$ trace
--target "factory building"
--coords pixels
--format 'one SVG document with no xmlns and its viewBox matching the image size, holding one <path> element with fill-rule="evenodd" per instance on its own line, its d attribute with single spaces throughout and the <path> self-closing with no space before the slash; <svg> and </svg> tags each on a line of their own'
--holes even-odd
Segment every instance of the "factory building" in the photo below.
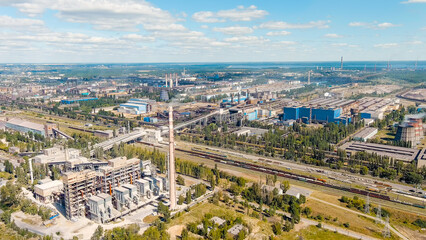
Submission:
<svg viewBox="0 0 426 240">
<path fill-rule="evenodd" d="M 64 149 L 61 147 L 56 146 L 56 147 L 49 148 L 43 150 L 43 154 L 38 155 L 32 158 L 34 163 L 41 164 L 61 163 L 62 162 L 64 163 L 69 162 L 69 164 L 73 163 L 77 163 L 88 162 L 88 159 L 82 156 L 81 155 L 81 151 L 77 149 L 72 148 L 68 149 Z"/>
<path fill-rule="evenodd" d="M 46 203 L 44 204 L 53 202 L 54 198 L 54 196 L 61 193 L 63 189 L 63 182 L 59 180 L 54 180 L 56 181 L 51 181 L 41 184 L 35 185 L 34 187 L 35 199 L 39 200 L 41 202 Z"/>
<path fill-rule="evenodd" d="M 65 99 L 61 100 L 61 104 L 72 104 L 81 102 L 88 101 L 98 100 L 98 98 L 92 97 L 93 98 L 88 97 L 90 98 L 86 98 L 72 99 Z"/>
<path fill-rule="evenodd" d="M 122 104 L 121 103 L 119 109 L 118 107 L 118 112 L 123 113 L 133 114 L 137 115 L 150 112 L 155 111 L 156 102 L 155 100 L 145 99 L 131 99 L 126 103 Z"/>
<path fill-rule="evenodd" d="M 119 158 L 112 159 L 108 161 L 108 166 L 103 167 L 99 168 L 99 175 L 98 179 L 101 186 L 101 192 L 105 193 L 112 194 L 112 188 L 128 183 L 133 184 L 133 181 L 141 177 L 141 165 L 140 160 L 136 158 L 128 159 L 125 157 L 117 157 Z"/>
<path fill-rule="evenodd" d="M 398 126 L 397 132 L 395 138 L 395 140 L 399 141 L 410 142 L 413 147 L 414 147 L 418 144 L 419 144 L 424 135 L 422 119 L 420 118 L 409 118 L 408 121 L 403 123 Z"/>
<path fill-rule="evenodd" d="M 63 177 L 64 187 L 65 215 L 68 219 L 72 219 L 81 216 L 85 216 L 86 199 L 92 195 L 96 194 L 96 172 L 91 170 L 86 170 L 79 172 L 66 172 Z"/>
<path fill-rule="evenodd" d="M 355 142 L 348 142 L 344 144 L 338 149 L 344 150 L 350 154 L 354 154 L 357 152 L 364 152 L 377 154 L 377 155 L 391 158 L 395 160 L 401 161 L 405 163 L 410 163 L 416 160 L 419 154 L 420 150 L 409 148 L 395 146 L 378 144 L 373 143 Z"/>
<path fill-rule="evenodd" d="M 33 134 L 37 134 L 41 135 L 45 137 L 52 137 L 53 135 L 53 128 L 56 128 L 56 124 L 49 123 L 43 124 L 34 123 L 23 119 L 16 118 L 12 118 L 5 123 L 5 129 L 8 130 L 16 131 L 24 133 L 32 132 Z"/>
<path fill-rule="evenodd" d="M 371 127 L 367 127 L 358 132 L 354 135 L 353 135 L 352 139 L 356 141 L 366 142 L 369 139 L 373 137 L 378 133 L 378 129 L 376 128 Z"/>
<path fill-rule="evenodd" d="M 132 194 L 137 192 L 137 186 L 135 185 L 129 190 L 124 190 L 118 187 L 125 188 L 126 184 L 131 184 L 138 179 L 141 178 L 141 162 L 138 158 L 128 159 L 125 157 L 119 157 L 108 161 L 108 166 L 100 167 L 98 172 L 90 170 L 85 170 L 78 172 L 66 172 L 64 175 L 64 189 L 66 216 L 69 219 L 80 216 L 92 214 L 97 220 L 101 220 L 100 210 L 92 207 L 100 204 L 101 200 L 97 198 L 91 198 L 95 195 L 104 199 L 104 210 L 103 214 L 105 214 L 107 210 L 107 206 L 109 200 L 104 197 L 107 195 L 99 195 L 102 193 L 112 196 L 116 196 L 119 202 L 122 196 L 123 198 L 133 190 Z M 86 211 L 86 204 L 89 200 L 90 211 Z M 106 215 L 103 216 L 104 221 Z"/>
<path fill-rule="evenodd" d="M 362 119 L 383 119 L 384 115 L 387 111 L 397 110 L 399 107 L 399 99 L 383 98 L 366 97 L 359 100 L 359 105 L 358 110 L 359 114 Z"/>
<path fill-rule="evenodd" d="M 315 122 L 322 123 L 326 123 L 330 122 L 347 124 L 351 122 L 351 118 L 350 113 L 352 109 L 357 108 L 357 102 L 354 100 L 350 100 L 331 98 L 321 98 L 312 100 L 303 105 L 292 106 L 284 107 L 283 120 L 300 120 L 305 123 Z"/>
</svg>

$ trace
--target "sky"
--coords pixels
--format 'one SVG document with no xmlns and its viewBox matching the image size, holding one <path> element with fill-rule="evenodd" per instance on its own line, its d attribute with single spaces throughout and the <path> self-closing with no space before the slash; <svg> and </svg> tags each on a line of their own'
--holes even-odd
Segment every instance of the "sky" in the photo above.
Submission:
<svg viewBox="0 0 426 240">
<path fill-rule="evenodd" d="M 346 61 L 426 60 L 426 0 L 278 0 L 153 0 L 149 1 L 139 0 L 0 0 L 0 63 L 119 63 L 194 62 L 276 62 L 299 61 L 339 61 L 342 55 Z"/>
</svg>

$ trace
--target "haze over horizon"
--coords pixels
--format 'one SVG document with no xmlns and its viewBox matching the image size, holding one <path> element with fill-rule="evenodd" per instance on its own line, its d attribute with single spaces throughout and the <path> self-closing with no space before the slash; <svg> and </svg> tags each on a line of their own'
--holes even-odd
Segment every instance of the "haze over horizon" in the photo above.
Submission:
<svg viewBox="0 0 426 240">
<path fill-rule="evenodd" d="M 233 62 L 250 62 L 337 61 L 343 56 L 345 61 L 408 61 L 425 60 L 426 52 L 426 0 L 361 1 L 345 2 L 333 0 L 292 2 L 274 1 L 226 1 L 202 2 L 190 0 L 183 3 L 165 0 L 151 1 L 121 0 L 16 0 L 0 0 L 0 63 L 126 63 Z"/>
</svg>

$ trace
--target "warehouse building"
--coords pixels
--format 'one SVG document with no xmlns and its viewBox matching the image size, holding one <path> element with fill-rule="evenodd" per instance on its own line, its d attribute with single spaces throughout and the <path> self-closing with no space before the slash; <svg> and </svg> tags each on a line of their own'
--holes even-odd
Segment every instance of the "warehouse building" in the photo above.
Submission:
<svg viewBox="0 0 426 240">
<path fill-rule="evenodd" d="M 81 102 L 88 101 L 98 100 L 98 98 L 94 97 L 88 97 L 90 98 L 86 98 L 72 99 L 65 99 L 61 100 L 61 103 L 64 104 L 72 104 Z"/>
<path fill-rule="evenodd" d="M 326 123 L 330 122 L 347 124 L 351 122 L 351 118 L 350 114 L 352 109 L 357 108 L 357 102 L 354 100 L 349 100 L 333 98 L 320 98 L 318 99 L 312 100 L 303 105 L 292 106 L 288 106 L 284 107 L 283 120 L 300 120 L 305 123 L 315 122 L 320 123 Z"/>
<path fill-rule="evenodd" d="M 353 135 L 352 139 L 356 141 L 366 142 L 369 139 L 373 137 L 378 133 L 378 129 L 376 128 L 371 127 L 367 127 L 358 132 L 354 135 Z"/>
<path fill-rule="evenodd" d="M 377 155 L 391 158 L 395 160 L 402 161 L 405 163 L 410 163 L 416 160 L 419 154 L 420 150 L 409 148 L 395 146 L 379 144 L 372 143 L 356 142 L 348 142 L 339 147 L 340 150 L 344 150 L 350 154 L 354 154 L 357 152 L 364 152 L 377 154 Z"/>
<path fill-rule="evenodd" d="M 119 109 L 118 107 L 118 112 L 123 113 L 125 113 L 137 115 L 150 112 L 155 111 L 156 102 L 155 100 L 145 99 L 131 99 L 126 103 L 122 104 L 121 103 Z"/>
<path fill-rule="evenodd" d="M 5 129 L 8 130 L 17 131 L 23 133 L 27 133 L 32 132 L 33 134 L 37 134 L 41 135 L 45 137 L 51 137 L 54 135 L 53 130 L 53 128 L 56 128 L 56 124 L 51 123 L 41 124 L 28 121 L 23 119 L 17 118 L 12 118 L 5 123 Z"/>
<path fill-rule="evenodd" d="M 387 98 L 386 98 L 365 97 L 361 99 L 359 101 L 358 113 L 359 112 L 361 118 L 366 119 L 383 119 L 384 116 L 387 111 L 397 110 L 399 107 L 399 99 Z"/>
</svg>

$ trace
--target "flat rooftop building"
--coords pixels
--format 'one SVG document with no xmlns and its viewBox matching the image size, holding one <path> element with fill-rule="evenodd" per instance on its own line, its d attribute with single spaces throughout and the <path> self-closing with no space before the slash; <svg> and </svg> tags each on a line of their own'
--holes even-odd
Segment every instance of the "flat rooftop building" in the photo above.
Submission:
<svg viewBox="0 0 426 240">
<path fill-rule="evenodd" d="M 53 197 L 55 193 L 60 193 L 62 190 L 64 185 L 62 181 L 58 180 L 54 180 L 56 181 L 45 182 L 47 183 L 35 185 L 34 188 L 35 198 L 40 201 L 44 203 L 49 203 L 53 201 Z"/>
<path fill-rule="evenodd" d="M 344 150 L 347 152 L 352 153 L 361 152 L 374 153 L 380 156 L 384 156 L 407 163 L 410 163 L 416 159 L 420 151 L 415 149 L 388 145 L 378 144 L 373 143 L 355 142 L 348 142 L 344 144 L 338 149 Z"/>
<path fill-rule="evenodd" d="M 354 135 L 352 136 L 353 140 L 365 142 L 369 139 L 376 135 L 378 133 L 378 129 L 376 128 L 371 127 L 367 127 L 358 132 Z"/>
</svg>

